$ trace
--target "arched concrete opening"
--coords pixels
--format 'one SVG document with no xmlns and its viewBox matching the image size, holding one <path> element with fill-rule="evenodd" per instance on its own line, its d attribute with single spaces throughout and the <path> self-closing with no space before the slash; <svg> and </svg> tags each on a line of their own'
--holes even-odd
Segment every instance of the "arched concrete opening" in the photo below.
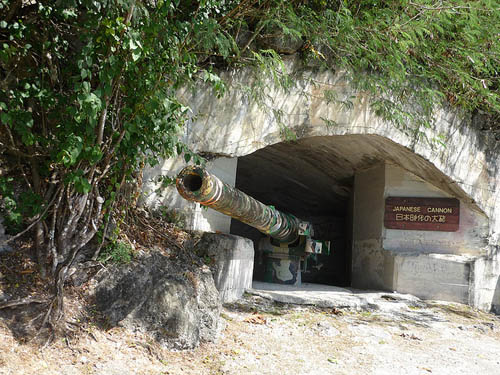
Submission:
<svg viewBox="0 0 500 375">
<path fill-rule="evenodd" d="M 433 165 L 407 148 L 379 135 L 340 135 L 308 137 L 291 142 L 277 143 L 238 158 L 235 186 L 239 189 L 264 203 L 312 223 L 316 232 L 316 238 L 331 241 L 330 255 L 315 254 L 302 273 L 302 281 L 337 286 L 355 286 L 369 289 L 380 288 L 388 290 L 395 289 L 425 296 L 429 285 L 458 284 L 446 292 L 436 290 L 434 295 L 468 303 L 471 274 L 470 256 L 479 256 L 486 243 L 488 226 L 486 217 L 465 193 L 457 190 L 449 179 Z M 455 233 L 393 230 L 384 227 L 384 201 L 388 196 L 451 197 L 459 199 L 462 204 L 460 211 L 462 226 Z M 257 244 L 262 235 L 256 230 L 235 220 L 231 221 L 231 233 L 250 238 Z M 263 254 L 257 250 L 254 263 L 254 279 L 262 281 L 264 269 Z M 446 276 L 431 271 L 423 278 L 425 282 L 415 282 L 411 273 L 423 273 L 441 267 Z M 445 279 L 437 280 L 442 275 Z"/>
</svg>

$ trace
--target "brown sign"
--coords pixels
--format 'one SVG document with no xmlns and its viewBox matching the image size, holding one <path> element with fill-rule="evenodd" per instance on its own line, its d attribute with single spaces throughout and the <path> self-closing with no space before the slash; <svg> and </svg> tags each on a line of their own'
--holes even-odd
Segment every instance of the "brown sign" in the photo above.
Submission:
<svg viewBox="0 0 500 375">
<path fill-rule="evenodd" d="M 384 224 L 386 228 L 391 229 L 416 230 L 441 231 L 457 231 L 459 228 L 459 217 L 460 203 L 458 199 L 450 198 L 421 198 L 399 197 L 387 197 L 385 206 Z"/>
</svg>

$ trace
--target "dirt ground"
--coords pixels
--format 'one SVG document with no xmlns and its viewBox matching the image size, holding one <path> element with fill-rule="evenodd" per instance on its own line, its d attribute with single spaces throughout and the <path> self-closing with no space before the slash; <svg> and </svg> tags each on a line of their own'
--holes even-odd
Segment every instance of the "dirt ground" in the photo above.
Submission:
<svg viewBox="0 0 500 375">
<path fill-rule="evenodd" d="M 145 374 L 302 374 L 500 374 L 500 317 L 484 313 L 463 305 L 427 302 L 401 310 L 375 311 L 346 311 L 278 303 L 256 296 L 246 295 L 236 303 L 225 305 L 221 317 L 226 324 L 217 342 L 204 344 L 195 350 L 174 352 L 159 347 L 146 333 L 128 331 L 119 327 L 108 329 L 91 321 L 81 322 L 76 319 L 69 325 L 74 327 L 74 333 L 45 346 L 22 340 L 9 329 L 11 322 L 6 319 L 0 320 L 0 374 L 104 374 L 108 375 Z"/>
</svg>

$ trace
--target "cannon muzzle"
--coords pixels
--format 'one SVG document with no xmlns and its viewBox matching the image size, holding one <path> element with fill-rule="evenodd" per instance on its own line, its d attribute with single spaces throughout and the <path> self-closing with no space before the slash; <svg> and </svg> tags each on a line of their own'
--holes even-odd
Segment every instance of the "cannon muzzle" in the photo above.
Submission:
<svg viewBox="0 0 500 375">
<path fill-rule="evenodd" d="M 177 177 L 176 182 L 177 189 L 182 197 L 190 201 L 197 202 L 240 221 L 253 227 L 261 232 L 282 242 L 292 242 L 296 240 L 299 235 L 301 221 L 290 214 L 284 213 L 277 210 L 272 206 L 268 206 L 251 197 L 237 189 L 224 183 L 217 177 L 209 173 L 201 167 L 193 166 L 188 166 L 181 171 Z"/>
</svg>

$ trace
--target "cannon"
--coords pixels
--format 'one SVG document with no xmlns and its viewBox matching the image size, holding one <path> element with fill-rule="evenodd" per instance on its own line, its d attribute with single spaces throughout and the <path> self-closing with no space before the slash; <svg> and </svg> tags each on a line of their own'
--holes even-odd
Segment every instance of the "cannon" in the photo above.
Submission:
<svg viewBox="0 0 500 375">
<path fill-rule="evenodd" d="M 301 220 L 290 214 L 282 212 L 253 198 L 239 190 L 223 182 L 216 176 L 197 166 L 187 166 L 179 173 L 176 179 L 176 186 L 179 193 L 186 200 L 195 202 L 218 211 L 255 228 L 267 236 L 258 243 L 258 250 L 265 253 L 267 261 L 266 270 L 266 281 L 296 285 L 300 284 L 301 268 L 307 267 L 307 260 L 308 254 L 329 253 L 329 241 L 313 240 L 313 228 L 309 222 Z"/>
</svg>

